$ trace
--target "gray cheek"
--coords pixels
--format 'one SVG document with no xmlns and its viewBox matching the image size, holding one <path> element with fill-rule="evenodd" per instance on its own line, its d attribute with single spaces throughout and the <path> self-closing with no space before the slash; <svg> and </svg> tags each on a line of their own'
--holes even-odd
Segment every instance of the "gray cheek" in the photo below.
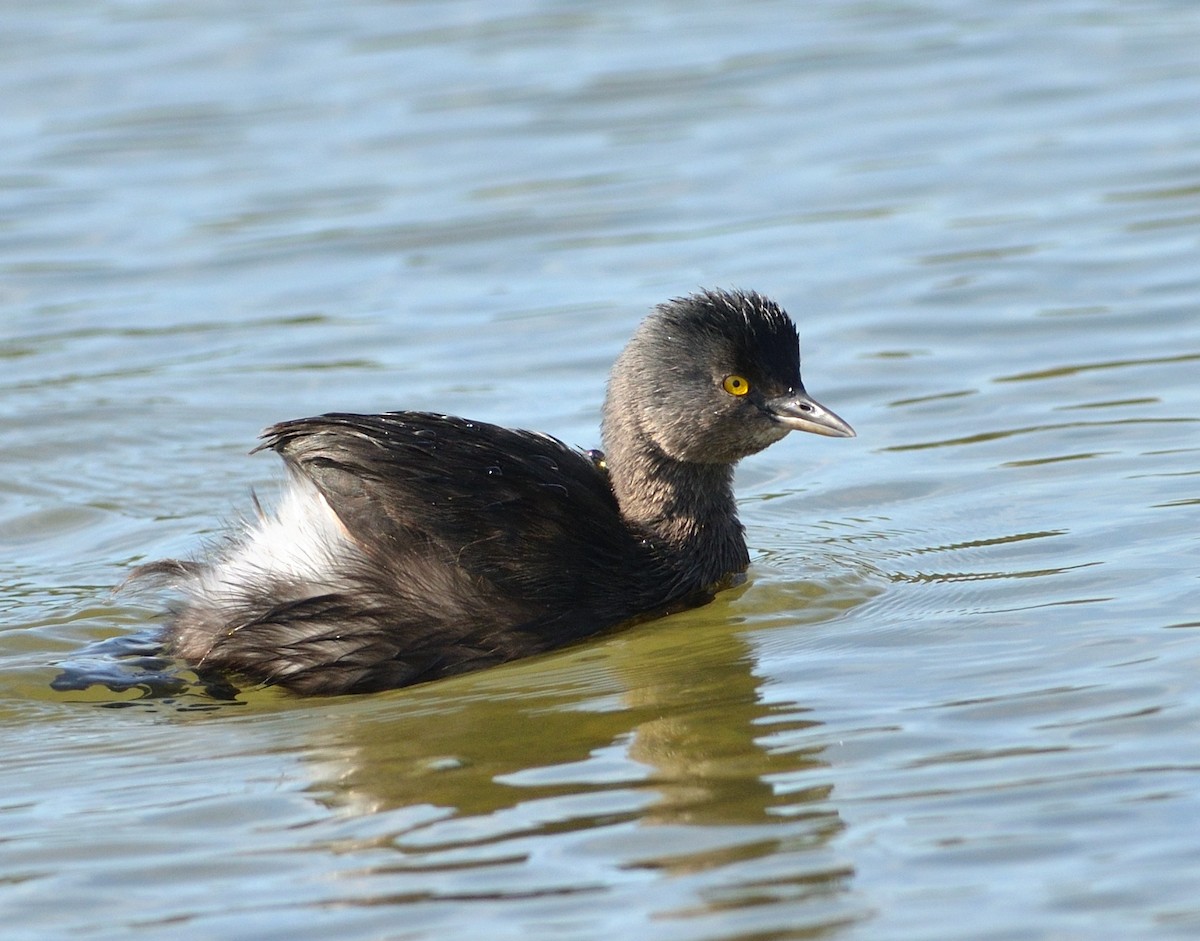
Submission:
<svg viewBox="0 0 1200 941">
<path fill-rule="evenodd" d="M 774 422 L 753 422 L 754 427 L 753 434 L 746 435 L 745 430 L 739 440 L 742 445 L 742 456 L 758 452 L 786 437 L 789 432 L 787 428 Z"/>
</svg>

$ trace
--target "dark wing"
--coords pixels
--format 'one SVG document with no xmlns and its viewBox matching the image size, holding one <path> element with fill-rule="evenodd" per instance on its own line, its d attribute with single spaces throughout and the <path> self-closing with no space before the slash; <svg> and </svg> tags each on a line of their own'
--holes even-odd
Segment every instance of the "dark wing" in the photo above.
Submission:
<svg viewBox="0 0 1200 941">
<path fill-rule="evenodd" d="M 393 566 L 399 579 L 420 554 L 419 568 L 443 566 L 454 573 L 445 583 L 463 586 L 463 574 L 505 619 L 554 632 L 559 641 L 571 633 L 585 634 L 669 599 L 669 579 L 660 571 L 656 553 L 623 525 L 608 479 L 595 460 L 549 436 L 451 417 L 415 412 L 397 412 L 373 415 L 332 414 L 280 423 L 264 431 L 264 444 L 317 486 L 363 552 L 382 567 Z"/>
</svg>

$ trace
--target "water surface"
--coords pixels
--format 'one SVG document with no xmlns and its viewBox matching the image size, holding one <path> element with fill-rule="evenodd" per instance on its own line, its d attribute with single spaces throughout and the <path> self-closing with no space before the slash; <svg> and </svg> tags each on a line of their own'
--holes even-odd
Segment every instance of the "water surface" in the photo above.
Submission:
<svg viewBox="0 0 1200 941">
<path fill-rule="evenodd" d="M 6 13 L 0 53 L 0 904 L 7 938 L 835 939 L 1184 938 L 1200 934 L 1199 589 L 1196 567 L 1200 424 L 1200 8 L 1187 2 L 690 4 L 498 2 L 294 4 L 58 1 Z M 137 562 L 196 551 L 279 480 L 271 457 L 244 455 L 266 423 L 321 411 L 427 408 L 548 431 L 578 446 L 594 446 L 606 368 L 648 306 L 703 285 L 754 287 L 779 299 L 800 321 L 808 388 L 858 428 L 854 442 L 795 436 L 743 464 L 737 480 L 754 561 L 748 583 L 707 607 L 486 673 L 377 696 L 305 701 L 258 689 L 224 701 L 201 688 L 55 691 L 50 682 L 97 642 L 138 636 L 157 622 L 152 600 L 110 593 Z"/>
</svg>

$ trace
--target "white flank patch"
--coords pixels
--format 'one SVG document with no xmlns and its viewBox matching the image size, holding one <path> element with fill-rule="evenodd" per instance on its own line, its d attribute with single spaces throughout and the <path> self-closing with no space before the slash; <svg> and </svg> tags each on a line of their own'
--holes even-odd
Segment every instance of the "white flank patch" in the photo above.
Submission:
<svg viewBox="0 0 1200 941">
<path fill-rule="evenodd" d="M 264 581 L 279 579 L 294 583 L 334 587 L 338 562 L 352 550 L 353 542 L 341 521 L 315 486 L 305 478 L 292 474 L 275 512 L 261 514 L 256 521 L 248 523 L 244 537 L 202 575 L 194 585 L 195 594 L 214 600 L 263 585 Z"/>
</svg>

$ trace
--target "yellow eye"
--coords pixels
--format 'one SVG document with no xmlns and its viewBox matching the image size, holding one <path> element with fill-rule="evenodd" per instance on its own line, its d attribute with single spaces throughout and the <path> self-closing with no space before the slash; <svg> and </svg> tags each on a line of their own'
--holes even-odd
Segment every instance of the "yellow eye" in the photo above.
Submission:
<svg viewBox="0 0 1200 941">
<path fill-rule="evenodd" d="M 750 384 L 744 377 L 735 374 L 727 376 L 723 381 L 722 386 L 725 391 L 734 396 L 745 396 L 750 390 Z"/>
</svg>

